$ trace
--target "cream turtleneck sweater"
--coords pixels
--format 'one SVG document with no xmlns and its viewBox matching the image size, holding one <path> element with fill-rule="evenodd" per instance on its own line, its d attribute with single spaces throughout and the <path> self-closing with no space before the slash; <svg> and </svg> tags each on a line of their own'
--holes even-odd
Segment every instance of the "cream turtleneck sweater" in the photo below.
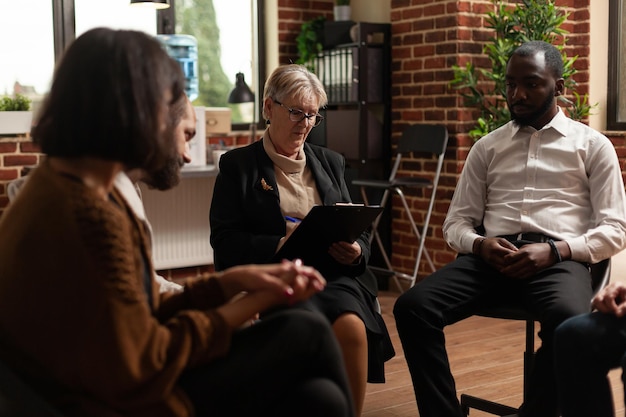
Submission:
<svg viewBox="0 0 626 417">
<path fill-rule="evenodd" d="M 263 146 L 265 151 L 273 162 L 280 199 L 280 207 L 283 215 L 303 219 L 314 205 L 322 205 L 322 200 L 317 190 L 315 181 L 311 171 L 306 165 L 306 157 L 302 148 L 295 159 L 291 159 L 277 153 L 277 152 L 267 131 L 263 139 Z M 287 228 L 293 227 L 293 223 L 287 222 Z"/>
</svg>

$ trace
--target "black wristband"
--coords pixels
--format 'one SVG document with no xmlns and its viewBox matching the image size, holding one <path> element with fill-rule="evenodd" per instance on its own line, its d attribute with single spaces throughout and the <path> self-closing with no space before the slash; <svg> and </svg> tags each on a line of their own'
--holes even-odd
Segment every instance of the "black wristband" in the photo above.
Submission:
<svg viewBox="0 0 626 417">
<path fill-rule="evenodd" d="M 556 260 L 557 258 L 557 263 L 560 262 L 562 262 L 562 258 L 558 249 L 555 244 L 554 240 L 550 239 L 549 238 L 547 242 L 550 246 L 551 250 L 555 256 Z"/>
<path fill-rule="evenodd" d="M 480 238 L 479 242 L 478 242 L 474 252 L 475 255 L 481 257 L 481 249 L 483 244 L 486 239 L 486 238 L 482 237 L 484 238 Z"/>
</svg>

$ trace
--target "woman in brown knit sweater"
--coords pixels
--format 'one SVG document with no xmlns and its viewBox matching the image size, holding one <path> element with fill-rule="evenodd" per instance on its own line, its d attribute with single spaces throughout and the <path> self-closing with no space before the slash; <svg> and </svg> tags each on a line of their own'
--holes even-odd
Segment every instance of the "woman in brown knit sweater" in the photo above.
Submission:
<svg viewBox="0 0 626 417">
<path fill-rule="evenodd" d="M 89 30 L 70 46 L 56 72 L 52 87 L 32 136 L 47 156 L 0 220 L 0 356 L 5 363 L 50 404 L 66 416 L 228 416 L 261 415 L 284 416 L 353 416 L 340 353 L 328 324 L 311 314 L 284 308 L 261 323 L 236 330 L 258 312 L 307 299 L 326 284 L 319 272 L 295 262 L 262 266 L 244 266 L 187 282 L 183 293 L 159 295 L 154 281 L 146 229 L 112 185 L 115 177 L 120 171 L 136 168 L 150 170 L 158 168 L 176 150 L 170 106 L 183 97 L 184 80 L 177 64 L 170 59 L 157 41 L 141 32 L 100 29 Z M 289 334 L 290 345 L 282 343 Z"/>
</svg>

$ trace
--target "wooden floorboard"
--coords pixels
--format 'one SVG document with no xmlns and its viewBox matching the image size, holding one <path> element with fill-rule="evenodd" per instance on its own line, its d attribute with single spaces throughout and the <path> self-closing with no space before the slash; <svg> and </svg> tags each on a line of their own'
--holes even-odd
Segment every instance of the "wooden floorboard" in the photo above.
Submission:
<svg viewBox="0 0 626 417">
<path fill-rule="evenodd" d="M 525 343 L 525 324 L 521 322 L 478 317 L 473 317 L 447 327 L 445 331 L 450 365 L 456 381 L 458 394 L 465 393 L 499 402 L 516 407 L 522 402 L 523 368 L 523 354 Z M 396 353 L 395 357 L 386 363 L 386 384 L 368 384 L 363 417 L 414 417 L 419 416 L 413 392 L 411 381 L 395 326 L 392 311 L 398 292 L 386 291 L 379 295 L 383 317 L 388 327 Z M 608 375 L 612 385 L 617 416 L 624 416 L 623 390 L 621 380 L 621 371 L 615 370 Z M 470 417 L 486 417 L 492 415 L 472 409 Z M 536 346 L 540 342 L 536 337 Z"/>
</svg>

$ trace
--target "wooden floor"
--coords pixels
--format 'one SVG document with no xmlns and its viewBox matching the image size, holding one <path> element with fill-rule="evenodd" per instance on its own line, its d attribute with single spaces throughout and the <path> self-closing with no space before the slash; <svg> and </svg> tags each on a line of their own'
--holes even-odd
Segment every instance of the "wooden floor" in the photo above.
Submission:
<svg viewBox="0 0 626 417">
<path fill-rule="evenodd" d="M 476 317 L 472 317 L 446 328 L 447 347 L 453 374 L 456 380 L 458 394 L 467 393 L 517 407 L 521 401 L 524 340 L 524 322 Z M 379 298 L 384 319 L 389 329 L 396 353 L 395 357 L 386 364 L 386 384 L 369 384 L 365 401 L 363 417 L 412 417 L 419 416 L 416 405 L 411 382 L 395 326 L 392 311 L 397 292 L 382 292 Z M 621 381 L 621 371 L 614 370 L 609 375 L 613 388 L 617 416 L 624 416 L 623 391 Z M 490 416 L 491 415 L 471 409 L 470 417 Z"/>
</svg>

